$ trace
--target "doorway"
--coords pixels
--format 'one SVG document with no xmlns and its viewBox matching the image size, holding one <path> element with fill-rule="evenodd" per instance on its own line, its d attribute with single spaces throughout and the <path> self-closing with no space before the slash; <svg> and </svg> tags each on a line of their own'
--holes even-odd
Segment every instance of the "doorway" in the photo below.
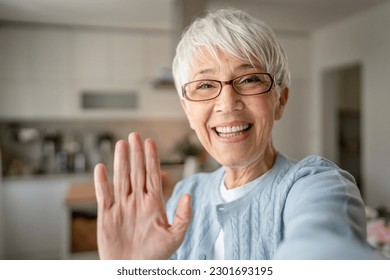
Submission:
<svg viewBox="0 0 390 280">
<path fill-rule="evenodd" d="M 341 168 L 346 170 L 353 175 L 362 194 L 363 192 L 361 166 L 361 152 L 362 148 L 361 133 L 361 64 L 355 64 L 331 69 L 324 72 L 322 89 L 324 94 L 323 98 L 324 102 L 324 153 L 326 157 L 338 164 Z"/>
</svg>

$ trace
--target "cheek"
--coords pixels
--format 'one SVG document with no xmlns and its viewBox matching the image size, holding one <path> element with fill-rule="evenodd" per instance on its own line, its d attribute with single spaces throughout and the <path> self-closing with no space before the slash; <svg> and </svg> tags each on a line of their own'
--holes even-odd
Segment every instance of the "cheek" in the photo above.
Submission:
<svg viewBox="0 0 390 280">
<path fill-rule="evenodd" d="M 182 100 L 182 106 L 185 112 L 187 118 L 189 122 L 191 128 L 195 130 L 196 117 L 196 113 L 194 113 L 194 111 L 191 107 L 186 101 Z"/>
<path fill-rule="evenodd" d="M 267 120 L 271 118 L 274 119 L 276 113 L 275 109 L 276 105 L 274 101 L 270 99 L 256 100 L 256 99 L 251 102 L 246 102 L 246 108 L 248 108 L 254 118 L 258 120 Z"/>
<path fill-rule="evenodd" d="M 206 134 L 207 134 L 207 119 L 203 118 L 203 116 L 201 115 L 194 115 L 191 121 L 191 126 L 193 130 L 197 133 L 199 138 Z"/>
<path fill-rule="evenodd" d="M 202 106 L 202 104 L 196 103 L 195 104 L 187 105 L 186 109 L 185 111 L 191 127 L 193 130 L 201 132 L 203 130 L 207 128 L 207 124 L 210 114 L 210 110 L 206 107 L 208 106 Z"/>
</svg>

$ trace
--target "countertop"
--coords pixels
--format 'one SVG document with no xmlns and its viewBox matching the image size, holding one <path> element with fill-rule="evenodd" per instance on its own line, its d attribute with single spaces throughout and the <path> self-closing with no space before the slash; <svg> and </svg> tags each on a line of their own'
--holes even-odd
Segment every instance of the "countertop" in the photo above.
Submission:
<svg viewBox="0 0 390 280">
<path fill-rule="evenodd" d="M 96 198 L 95 191 L 93 183 L 74 183 L 69 186 L 65 198 L 66 205 L 69 207 L 74 208 L 87 206 L 91 207 L 95 206 L 96 208 L 97 201 L 96 203 Z"/>
</svg>

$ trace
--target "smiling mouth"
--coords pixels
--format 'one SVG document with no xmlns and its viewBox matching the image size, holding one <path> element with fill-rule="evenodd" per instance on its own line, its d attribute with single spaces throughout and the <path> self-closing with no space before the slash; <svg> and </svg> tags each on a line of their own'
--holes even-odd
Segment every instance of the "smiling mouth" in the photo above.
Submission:
<svg viewBox="0 0 390 280">
<path fill-rule="evenodd" d="M 214 129 L 217 134 L 219 137 L 228 138 L 238 136 L 243 134 L 247 132 L 251 129 L 252 126 L 253 125 L 248 123 L 248 124 L 239 125 L 235 126 L 215 127 Z"/>
</svg>

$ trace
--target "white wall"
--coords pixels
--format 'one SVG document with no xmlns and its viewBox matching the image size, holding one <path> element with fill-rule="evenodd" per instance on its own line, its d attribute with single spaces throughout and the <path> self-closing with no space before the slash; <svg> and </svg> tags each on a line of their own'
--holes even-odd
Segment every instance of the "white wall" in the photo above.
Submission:
<svg viewBox="0 0 390 280">
<path fill-rule="evenodd" d="M 314 73 L 312 115 L 313 119 L 312 126 L 312 142 L 311 150 L 321 153 L 325 150 L 324 144 L 323 119 L 322 105 L 326 97 L 326 92 L 321 92 L 321 78 L 324 70 L 335 67 L 339 67 L 357 62 L 362 64 L 362 159 L 363 185 L 366 203 L 371 206 L 385 205 L 390 206 L 390 186 L 389 169 L 390 149 L 387 143 L 390 143 L 390 131 L 388 107 L 390 103 L 390 38 L 389 34 L 390 20 L 390 3 L 386 3 L 317 31 L 313 35 L 313 67 Z"/>
<path fill-rule="evenodd" d="M 300 159 L 310 154 L 309 148 L 311 143 L 310 130 L 310 125 L 311 119 L 309 115 L 309 110 L 311 95 L 310 90 L 310 79 L 311 75 L 310 68 L 310 56 L 306 55 L 311 51 L 311 39 L 309 34 L 301 33 L 281 33 L 275 32 L 284 47 L 288 57 L 291 74 L 291 82 L 289 90 L 289 100 L 282 119 L 275 124 L 273 136 L 274 143 L 277 149 L 288 156 L 293 158 Z"/>
</svg>

